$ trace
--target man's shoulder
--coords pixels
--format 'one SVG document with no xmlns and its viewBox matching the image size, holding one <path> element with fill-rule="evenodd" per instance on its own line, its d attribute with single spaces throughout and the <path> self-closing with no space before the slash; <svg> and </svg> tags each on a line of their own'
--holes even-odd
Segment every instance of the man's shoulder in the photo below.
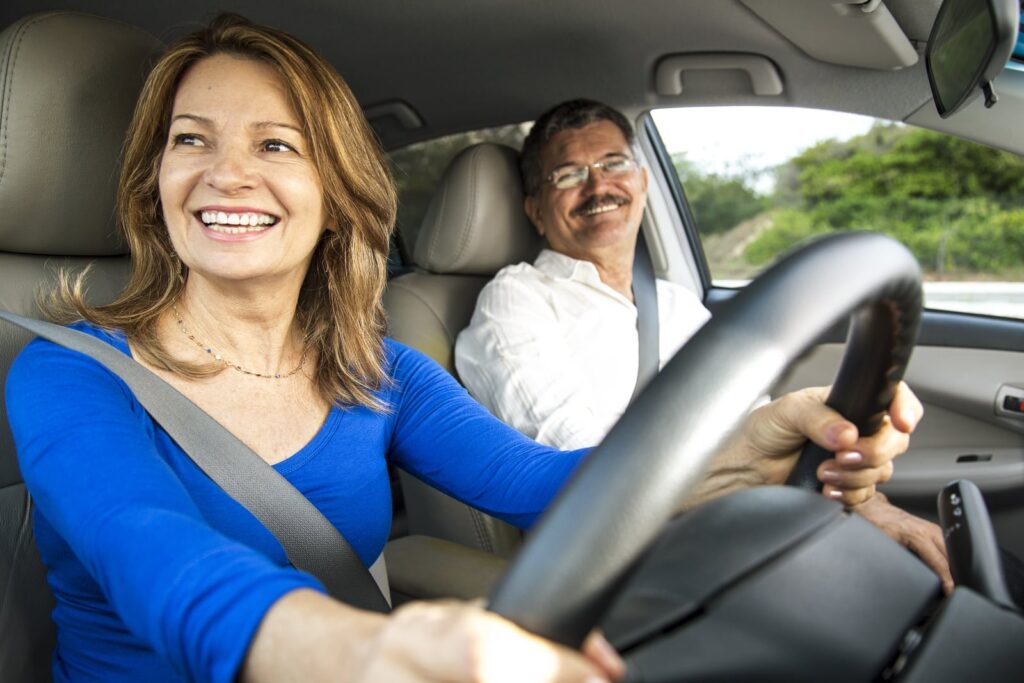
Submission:
<svg viewBox="0 0 1024 683">
<path fill-rule="evenodd" d="M 540 291 L 545 285 L 546 275 L 533 264 L 528 262 L 523 262 L 507 266 L 498 271 L 495 275 L 483 288 L 481 295 L 492 295 L 513 292 L 520 294 L 532 291 Z"/>
</svg>

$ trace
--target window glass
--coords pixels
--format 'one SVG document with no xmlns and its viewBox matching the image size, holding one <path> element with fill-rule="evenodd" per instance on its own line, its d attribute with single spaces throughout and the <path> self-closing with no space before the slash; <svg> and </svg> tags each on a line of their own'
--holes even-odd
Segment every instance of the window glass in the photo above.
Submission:
<svg viewBox="0 0 1024 683">
<path fill-rule="evenodd" d="M 721 286 L 742 286 L 802 239 L 838 230 L 869 230 L 887 234 L 903 242 L 917 258 L 925 274 L 925 303 L 931 308 L 1024 318 L 1024 158 L 940 133 L 868 117 L 817 110 L 770 107 L 720 107 L 656 110 L 652 115 L 672 160 L 695 218 L 714 284 Z"/>
<path fill-rule="evenodd" d="M 457 153 L 468 146 L 485 141 L 505 144 L 519 150 L 530 128 L 530 122 L 473 131 L 452 135 L 414 144 L 391 152 L 390 159 L 399 197 L 397 231 L 402 250 L 407 256 L 411 251 L 427 208 L 444 170 Z"/>
</svg>

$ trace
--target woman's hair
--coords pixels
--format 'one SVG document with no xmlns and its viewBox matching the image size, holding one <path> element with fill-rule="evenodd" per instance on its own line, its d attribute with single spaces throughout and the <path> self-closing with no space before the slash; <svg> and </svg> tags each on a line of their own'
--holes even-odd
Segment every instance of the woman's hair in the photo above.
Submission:
<svg viewBox="0 0 1024 683">
<path fill-rule="evenodd" d="M 382 342 L 385 320 L 381 298 L 386 279 L 389 241 L 395 218 L 396 197 L 392 179 L 380 149 L 356 99 L 335 69 L 300 40 L 282 31 L 254 24 L 239 15 L 221 14 L 210 25 L 175 42 L 158 61 L 145 82 L 126 139 L 117 203 L 117 217 L 131 251 L 132 265 L 128 286 L 111 305 L 90 307 L 83 297 L 85 277 L 63 276 L 47 307 L 56 317 L 65 319 L 81 317 L 101 327 L 122 329 L 146 361 L 189 377 L 209 376 L 223 369 L 222 365 L 200 365 L 177 360 L 164 349 L 156 333 L 158 319 L 181 296 L 188 273 L 174 251 L 161 215 L 158 174 L 167 139 L 175 93 L 185 73 L 198 61 L 219 53 L 257 60 L 274 68 L 280 75 L 291 104 L 300 119 L 323 190 L 326 215 L 337 230 L 325 230 L 318 243 L 299 296 L 297 319 L 307 344 L 316 356 L 315 380 L 321 395 L 330 403 L 355 404 L 384 409 L 373 392 L 386 380 Z"/>
</svg>

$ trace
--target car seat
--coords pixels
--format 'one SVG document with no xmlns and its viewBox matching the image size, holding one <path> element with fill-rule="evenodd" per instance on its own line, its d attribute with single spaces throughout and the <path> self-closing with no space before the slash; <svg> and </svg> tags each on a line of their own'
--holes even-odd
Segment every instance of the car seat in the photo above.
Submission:
<svg viewBox="0 0 1024 683">
<path fill-rule="evenodd" d="M 159 41 L 142 30 L 112 20 L 70 12 L 49 12 L 25 17 L 0 34 L 0 309 L 36 317 L 41 315 L 36 296 L 60 267 L 79 268 L 92 263 L 89 296 L 94 303 L 111 299 L 122 286 L 128 271 L 127 251 L 115 228 L 114 204 L 118 173 L 118 159 L 133 108 L 152 58 L 163 49 Z M 31 502 L 19 471 L 4 405 L 0 400 L 0 680 L 10 683 L 50 679 L 54 629 L 50 614 L 53 603 L 35 545 L 31 523 Z M 0 382 L 4 381 L 11 362 L 30 336 L 0 323 Z"/>
<path fill-rule="evenodd" d="M 524 212 L 522 190 L 515 149 L 494 143 L 481 143 L 466 148 L 450 162 L 429 205 L 412 251 L 414 271 L 390 280 L 383 300 L 389 316 L 389 336 L 427 354 L 455 377 L 454 348 L 456 335 L 469 324 L 480 289 L 504 266 L 534 259 L 543 243 Z M 521 536 L 515 528 L 456 501 L 405 473 L 400 473 L 410 533 L 437 537 L 507 557 L 519 547 Z"/>
</svg>

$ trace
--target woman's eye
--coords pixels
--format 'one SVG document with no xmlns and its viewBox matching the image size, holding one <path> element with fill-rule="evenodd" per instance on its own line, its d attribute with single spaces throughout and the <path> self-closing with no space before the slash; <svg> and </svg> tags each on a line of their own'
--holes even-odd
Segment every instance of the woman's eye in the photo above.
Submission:
<svg viewBox="0 0 1024 683">
<path fill-rule="evenodd" d="M 296 151 L 294 147 L 280 140 L 268 140 L 263 142 L 263 148 L 265 151 L 276 152 L 292 152 Z"/>
<path fill-rule="evenodd" d="M 182 133 L 173 136 L 173 144 L 176 146 L 180 145 L 191 146 L 202 146 L 204 143 L 201 137 L 193 134 Z"/>
</svg>

